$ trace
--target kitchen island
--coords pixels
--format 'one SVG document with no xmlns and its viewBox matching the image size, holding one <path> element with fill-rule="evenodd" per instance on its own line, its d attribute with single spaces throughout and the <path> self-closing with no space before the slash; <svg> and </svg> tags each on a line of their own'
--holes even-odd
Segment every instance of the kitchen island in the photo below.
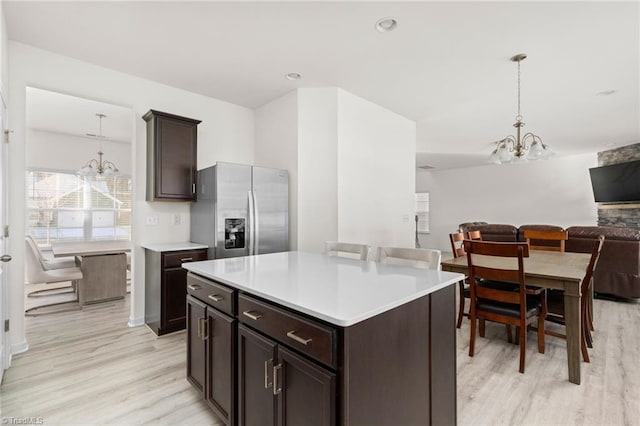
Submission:
<svg viewBox="0 0 640 426">
<path fill-rule="evenodd" d="M 383 425 L 456 424 L 455 283 L 464 278 L 461 274 L 382 264 L 302 252 L 286 252 L 189 263 L 182 266 L 188 270 L 187 323 L 187 378 L 226 424 Z"/>
</svg>

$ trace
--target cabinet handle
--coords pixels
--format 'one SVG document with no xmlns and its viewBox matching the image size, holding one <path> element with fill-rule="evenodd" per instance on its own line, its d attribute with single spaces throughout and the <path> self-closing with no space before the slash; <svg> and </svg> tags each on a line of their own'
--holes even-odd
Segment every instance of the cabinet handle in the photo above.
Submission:
<svg viewBox="0 0 640 426">
<path fill-rule="evenodd" d="M 278 373 L 282 368 L 282 364 L 279 364 L 273 367 L 273 395 L 277 395 L 281 393 L 282 389 L 281 385 L 278 384 Z"/>
<path fill-rule="evenodd" d="M 286 333 L 286 336 L 294 340 L 295 341 L 304 345 L 307 345 L 312 342 L 312 338 L 306 339 L 302 338 L 296 335 L 296 331 L 290 331 Z"/>
<path fill-rule="evenodd" d="M 269 359 L 264 362 L 264 385 L 265 389 L 269 389 L 272 385 L 272 382 L 269 377 L 269 373 L 273 368 L 273 359 Z"/>
<path fill-rule="evenodd" d="M 202 287 L 199 285 L 188 285 L 187 288 L 193 291 L 199 290 Z"/>
<path fill-rule="evenodd" d="M 208 298 L 216 302 L 219 302 L 223 300 L 224 299 L 223 297 L 216 294 L 208 295 Z"/>
<path fill-rule="evenodd" d="M 202 340 L 206 340 L 208 337 L 208 325 L 207 318 L 199 318 L 198 321 L 198 335 Z"/>
<path fill-rule="evenodd" d="M 182 258 L 181 261 L 182 262 L 192 261 L 194 259 L 191 257 L 187 257 L 189 258 Z"/>
<path fill-rule="evenodd" d="M 255 311 L 243 311 L 243 315 L 244 315 L 253 320 L 258 320 L 264 316 L 258 313 L 252 313 Z"/>
</svg>

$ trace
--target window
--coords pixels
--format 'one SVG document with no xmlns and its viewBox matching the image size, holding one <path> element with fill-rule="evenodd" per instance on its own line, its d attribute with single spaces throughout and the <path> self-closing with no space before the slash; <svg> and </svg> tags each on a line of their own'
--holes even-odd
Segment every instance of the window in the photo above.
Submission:
<svg viewBox="0 0 640 426">
<path fill-rule="evenodd" d="M 416 233 L 429 233 L 429 192 L 421 192 L 415 194 L 415 201 L 416 223 Z"/>
<path fill-rule="evenodd" d="M 101 178 L 87 178 L 68 173 L 62 173 L 37 170 L 30 170 L 26 172 L 27 232 L 35 238 L 41 247 L 49 247 L 52 241 L 61 240 L 104 239 L 130 239 L 131 229 L 131 209 L 132 205 L 131 190 L 132 186 L 130 178 L 123 177 Z"/>
</svg>

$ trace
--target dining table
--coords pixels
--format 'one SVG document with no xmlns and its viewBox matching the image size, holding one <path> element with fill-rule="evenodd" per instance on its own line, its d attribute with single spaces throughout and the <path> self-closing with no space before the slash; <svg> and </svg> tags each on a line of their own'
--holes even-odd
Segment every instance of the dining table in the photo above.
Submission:
<svg viewBox="0 0 640 426">
<path fill-rule="evenodd" d="M 592 254 L 582 253 L 529 250 L 529 256 L 524 258 L 525 281 L 527 285 L 560 290 L 564 291 L 564 301 L 568 371 L 569 381 L 579 385 L 581 381 L 581 353 L 580 349 L 581 339 L 581 315 L 580 311 L 581 283 L 585 275 Z M 488 267 L 508 269 L 517 269 L 513 259 L 491 256 L 478 256 L 474 258 L 474 263 Z M 468 261 L 466 256 L 442 260 L 442 270 L 468 274 Z"/>
<path fill-rule="evenodd" d="M 53 257 L 65 257 L 74 256 L 83 273 L 83 277 L 78 284 L 78 298 L 80 305 L 83 305 L 124 298 L 126 291 L 127 260 L 126 253 L 131 251 L 131 242 L 127 240 L 83 240 L 79 241 L 52 242 Z"/>
</svg>

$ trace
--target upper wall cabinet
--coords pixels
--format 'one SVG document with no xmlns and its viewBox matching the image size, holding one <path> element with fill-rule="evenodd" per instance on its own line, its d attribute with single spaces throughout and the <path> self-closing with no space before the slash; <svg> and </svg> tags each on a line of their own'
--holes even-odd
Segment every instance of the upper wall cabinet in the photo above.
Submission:
<svg viewBox="0 0 640 426">
<path fill-rule="evenodd" d="M 147 123 L 147 186 L 146 197 L 148 201 L 194 201 L 197 165 L 197 126 L 201 121 L 153 110 L 151 110 L 142 117 Z"/>
</svg>

